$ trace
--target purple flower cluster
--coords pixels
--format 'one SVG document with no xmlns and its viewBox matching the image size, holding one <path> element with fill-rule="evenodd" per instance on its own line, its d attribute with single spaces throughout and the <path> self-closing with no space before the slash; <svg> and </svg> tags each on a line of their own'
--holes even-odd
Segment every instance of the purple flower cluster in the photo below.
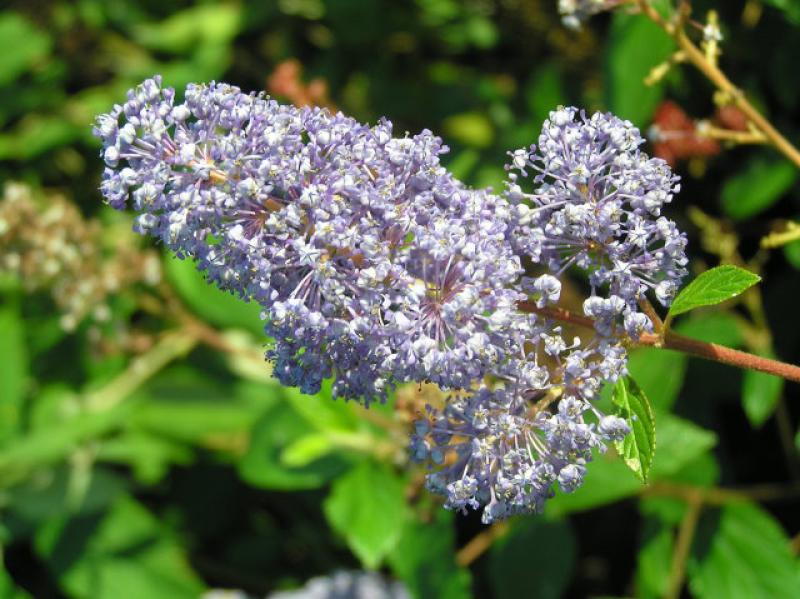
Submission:
<svg viewBox="0 0 800 599">
<path fill-rule="evenodd" d="M 174 90 L 162 88 L 160 78 L 153 78 L 130 92 L 127 103 L 98 118 L 95 132 L 104 141 L 106 167 L 101 191 L 116 209 L 130 203 L 139 214 L 135 226 L 142 233 L 157 237 L 180 256 L 193 258 L 213 282 L 263 306 L 267 332 L 276 342 L 269 354 L 280 382 L 314 394 L 325 377 L 334 377 L 336 395 L 381 400 L 397 382 L 428 380 L 447 388 L 464 388 L 506 360 L 506 353 L 530 318 L 517 312 L 516 304 L 523 296 L 513 285 L 521 273 L 520 262 L 505 239 L 512 213 L 505 198 L 462 186 L 438 162 L 446 147 L 427 130 L 413 137 L 394 138 L 388 120 L 371 127 L 322 109 L 285 106 L 225 84 L 189 85 L 184 103 L 176 104 Z"/>
<path fill-rule="evenodd" d="M 556 483 L 563 492 L 571 493 L 582 484 L 587 465 L 596 449 L 603 451 L 607 442 L 622 439 L 630 431 L 626 421 L 616 416 L 602 414 L 591 402 L 603 381 L 618 378 L 624 368 L 624 356 L 612 348 L 598 347 L 592 350 L 566 348 L 561 344 L 553 345 L 554 336 L 542 336 L 534 353 L 546 355 L 562 364 L 551 371 L 539 367 L 539 381 L 531 388 L 530 377 L 521 376 L 501 388 L 493 389 L 483 386 L 471 394 L 456 394 L 449 397 L 441 411 L 429 407 L 426 417 L 416 422 L 411 448 L 413 457 L 420 461 L 426 460 L 442 467 L 427 477 L 428 488 L 447 497 L 446 508 L 463 510 L 484 506 L 483 520 L 486 524 L 512 515 L 541 512 L 546 500 L 553 496 Z M 456 458 L 446 465 L 445 457 L 453 453 Z M 548 407 L 557 402 L 557 411 L 551 412 Z"/>
<path fill-rule="evenodd" d="M 662 209 L 679 190 L 678 179 L 663 160 L 649 157 L 638 149 L 644 141 L 633 124 L 609 114 L 596 113 L 589 117 L 574 108 L 561 108 L 552 112 L 543 126 L 538 145 L 511 152 L 510 181 L 506 196 L 516 206 L 520 218 L 514 241 L 518 251 L 549 270 L 548 281 L 574 266 L 587 271 L 592 294 L 584 303 L 584 314 L 595 319 L 599 333 L 610 337 L 620 325 L 634 340 L 644 331 L 652 331 L 652 322 L 638 307 L 650 289 L 662 305 L 669 305 L 686 273 L 686 239 L 673 222 L 661 214 Z M 530 193 L 524 193 L 518 175 L 532 175 L 534 190 Z"/>
<path fill-rule="evenodd" d="M 484 507 L 484 521 L 540 510 L 556 487 L 570 493 L 580 485 L 594 450 L 625 436 L 630 428 L 621 418 L 602 414 L 592 403 L 604 383 L 625 375 L 624 333 L 634 338 L 652 326 L 638 305 L 648 288 L 667 305 L 684 273 L 685 237 L 659 212 L 677 190 L 677 180 L 662 161 L 648 158 L 637 149 L 642 140 L 631 124 L 601 113 L 588 118 L 571 108 L 552 112 L 535 149 L 514 151 L 506 194 L 464 187 L 439 162 L 447 148 L 430 132 L 396 138 L 389 120 L 371 127 L 323 109 L 285 106 L 226 84 L 188 85 L 183 103 L 156 76 L 129 92 L 127 103 L 98 118 L 94 131 L 103 142 L 106 167 L 101 191 L 117 210 L 130 205 L 138 212 L 135 229 L 160 240 L 180 257 L 193 259 L 213 283 L 263 307 L 266 333 L 275 341 L 267 355 L 280 382 L 315 394 L 324 378 L 333 378 L 335 395 L 371 403 L 403 382 L 432 382 L 451 393 L 445 404 L 418 421 L 412 441 L 412 457 L 440 467 L 428 476 L 428 487 L 446 495 L 448 508 Z M 595 336 L 565 340 L 562 329 L 549 319 L 519 311 L 519 301 L 532 300 L 540 309 L 560 299 L 562 274 L 572 265 L 588 270 L 592 292 L 583 309 L 598 322 Z M 523 277 L 522 258 L 529 258 L 546 272 L 534 277 Z M 535 190 L 524 193 L 518 179 L 532 171 Z"/>
</svg>

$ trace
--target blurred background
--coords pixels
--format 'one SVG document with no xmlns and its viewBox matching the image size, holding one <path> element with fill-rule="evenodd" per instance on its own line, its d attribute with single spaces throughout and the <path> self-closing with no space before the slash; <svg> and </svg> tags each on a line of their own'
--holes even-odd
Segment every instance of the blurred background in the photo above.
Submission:
<svg viewBox="0 0 800 599">
<path fill-rule="evenodd" d="M 761 244 L 766 235 L 784 231 L 800 212 L 797 169 L 768 147 L 711 142 L 696 135 L 698 120 L 732 131 L 747 131 L 743 118 L 691 67 L 662 65 L 674 49 L 671 40 L 641 16 L 599 14 L 580 32 L 562 27 L 555 0 L 261 0 L 191 2 L 175 0 L 5 0 L 0 11 L 0 545 L 0 598 L 46 597 L 182 599 L 227 588 L 258 598 L 339 571 L 374 570 L 415 597 L 659 597 L 686 580 L 685 597 L 800 597 L 799 395 L 797 385 L 664 351 L 637 350 L 629 368 L 657 407 L 658 444 L 651 487 L 644 489 L 613 453 L 598 457 L 579 493 L 553 499 L 545 514 L 484 528 L 477 515 L 452 515 L 421 488 L 424 470 L 408 465 L 404 443 L 414 414 L 438 393 L 426 387 L 402 388 L 390 403 L 370 410 L 281 388 L 270 378 L 258 309 L 208 287 L 191 264 L 174 259 L 131 232 L 131 217 L 103 206 L 98 189 L 102 166 L 90 124 L 143 79 L 159 72 L 168 86 L 215 80 L 269 93 L 287 103 L 325 105 L 371 123 L 386 114 L 399 132 L 428 128 L 444 137 L 451 150 L 444 162 L 463 181 L 501 190 L 507 151 L 536 142 L 542 120 L 559 103 L 612 111 L 653 135 L 652 151 L 672 162 L 684 180 L 670 213 L 689 234 L 692 273 L 727 262 L 761 273 L 764 283 L 733 302 L 683 318 L 677 328 L 686 334 L 798 363 L 800 359 L 800 242 Z M 792 0 L 694 1 L 700 27 L 713 7 L 719 12 L 723 69 L 791 141 L 800 137 L 800 5 Z M 577 281 L 565 301 L 581 301 Z"/>
</svg>

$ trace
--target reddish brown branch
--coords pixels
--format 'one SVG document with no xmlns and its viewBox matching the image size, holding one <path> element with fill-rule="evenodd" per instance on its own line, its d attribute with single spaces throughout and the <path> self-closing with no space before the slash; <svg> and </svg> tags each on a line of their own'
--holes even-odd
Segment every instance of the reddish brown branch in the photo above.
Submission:
<svg viewBox="0 0 800 599">
<path fill-rule="evenodd" d="M 742 368 L 755 370 L 778 376 L 794 382 L 800 382 L 800 367 L 790 364 L 766 358 L 712 343 L 693 339 L 668 330 L 663 339 L 659 335 L 644 333 L 635 344 L 642 346 L 649 346 L 675 350 L 698 357 Z M 593 328 L 594 324 L 592 319 L 571 312 L 562 308 L 538 308 L 531 302 L 519 302 L 520 310 L 527 312 L 537 313 L 549 318 L 587 328 Z"/>
</svg>

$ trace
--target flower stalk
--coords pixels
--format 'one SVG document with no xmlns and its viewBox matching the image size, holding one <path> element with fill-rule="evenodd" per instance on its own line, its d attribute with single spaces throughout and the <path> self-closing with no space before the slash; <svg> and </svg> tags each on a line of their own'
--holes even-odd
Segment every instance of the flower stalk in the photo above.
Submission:
<svg viewBox="0 0 800 599">
<path fill-rule="evenodd" d="M 794 365 L 763 357 L 713 343 L 698 340 L 667 330 L 662 336 L 652 333 L 642 333 L 634 345 L 674 350 L 697 357 L 741 368 L 754 370 L 781 377 L 800 384 L 800 366 Z M 523 311 L 537 313 L 552 319 L 586 328 L 594 328 L 594 321 L 590 318 L 573 313 L 563 308 L 555 307 L 538 308 L 531 302 L 519 302 L 519 306 Z"/>
</svg>

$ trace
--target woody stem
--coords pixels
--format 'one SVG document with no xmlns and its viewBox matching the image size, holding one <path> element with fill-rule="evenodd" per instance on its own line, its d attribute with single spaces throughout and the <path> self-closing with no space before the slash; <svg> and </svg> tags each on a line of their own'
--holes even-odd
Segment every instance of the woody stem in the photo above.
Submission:
<svg viewBox="0 0 800 599">
<path fill-rule="evenodd" d="M 784 378 L 791 381 L 800 383 L 800 366 L 790 364 L 766 358 L 713 343 L 698 340 L 667 330 L 662 339 L 658 334 L 643 333 L 634 345 L 670 349 L 698 357 L 746 369 L 756 370 Z M 523 312 L 540 314 L 548 318 L 586 328 L 594 329 L 594 321 L 587 317 L 573 313 L 563 308 L 537 308 L 533 302 L 522 301 L 518 305 Z"/>
</svg>

